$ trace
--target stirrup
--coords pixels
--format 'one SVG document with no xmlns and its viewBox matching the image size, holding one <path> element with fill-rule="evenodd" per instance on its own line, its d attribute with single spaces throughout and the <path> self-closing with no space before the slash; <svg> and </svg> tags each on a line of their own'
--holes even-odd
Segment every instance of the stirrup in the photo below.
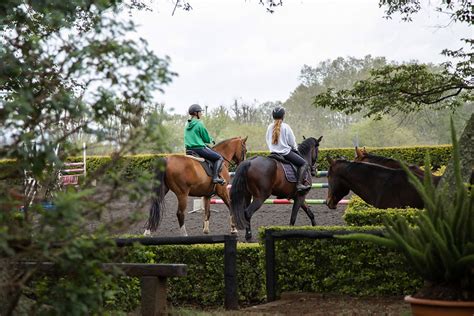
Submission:
<svg viewBox="0 0 474 316">
<path fill-rule="evenodd" d="M 296 187 L 297 191 L 305 191 L 311 189 L 311 185 L 299 184 L 297 184 Z"/>
<path fill-rule="evenodd" d="M 212 183 L 215 184 L 224 185 L 226 183 L 225 179 L 223 179 L 219 177 L 219 178 L 212 179 Z"/>
</svg>

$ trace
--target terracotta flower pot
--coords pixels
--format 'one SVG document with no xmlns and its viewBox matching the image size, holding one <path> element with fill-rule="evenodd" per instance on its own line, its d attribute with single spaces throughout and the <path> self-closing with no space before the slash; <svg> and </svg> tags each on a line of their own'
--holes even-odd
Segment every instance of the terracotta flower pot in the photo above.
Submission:
<svg viewBox="0 0 474 316">
<path fill-rule="evenodd" d="M 445 316 L 449 315 L 458 316 L 474 316 L 474 301 L 466 302 L 468 301 L 447 301 L 437 300 L 423 299 L 415 298 L 411 296 L 406 296 L 405 301 L 410 303 L 412 311 L 413 316 Z"/>
</svg>

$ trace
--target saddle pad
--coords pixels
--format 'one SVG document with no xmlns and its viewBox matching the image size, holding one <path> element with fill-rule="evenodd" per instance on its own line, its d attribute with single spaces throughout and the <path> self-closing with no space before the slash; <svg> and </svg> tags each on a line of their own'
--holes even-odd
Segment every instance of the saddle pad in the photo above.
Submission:
<svg viewBox="0 0 474 316">
<path fill-rule="evenodd" d="M 191 155 L 185 155 L 185 157 L 193 159 L 200 162 L 204 162 L 205 160 L 204 158 L 198 157 Z"/>
<path fill-rule="evenodd" d="M 296 171 L 292 165 L 286 163 L 278 162 L 282 165 L 285 175 L 285 176 L 288 182 L 292 183 L 296 183 L 297 182 Z M 304 183 L 307 184 L 311 184 L 312 182 L 311 174 L 308 170 L 305 174 Z"/>
<path fill-rule="evenodd" d="M 206 160 L 202 161 L 200 161 L 200 163 L 203 167 L 206 173 L 209 177 L 212 177 L 213 172 L 212 169 L 212 163 L 210 161 Z"/>
</svg>

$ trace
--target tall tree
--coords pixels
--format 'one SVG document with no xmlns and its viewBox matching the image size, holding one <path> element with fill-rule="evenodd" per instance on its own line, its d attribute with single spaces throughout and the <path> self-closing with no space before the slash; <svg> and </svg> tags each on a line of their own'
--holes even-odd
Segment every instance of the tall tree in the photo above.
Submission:
<svg viewBox="0 0 474 316">
<path fill-rule="evenodd" d="M 23 212 L 19 213 L 7 193 L 15 185 L 11 179 L 26 172 L 44 186 L 58 181 L 53 169 L 62 163 L 54 151 L 60 144 L 63 157 L 78 153 L 69 136 L 79 133 L 92 137 L 96 142 L 105 141 L 118 146 L 119 150 L 112 158 L 112 162 L 127 150 L 135 148 L 157 126 L 144 126 L 142 117 L 153 103 L 152 93 L 170 81 L 174 74 L 168 70 L 169 59 L 157 57 L 148 47 L 144 40 L 133 40 L 129 34 L 134 31 L 134 24 L 121 18 L 119 12 L 143 5 L 138 1 L 104 0 L 35 1 L 10 0 L 0 2 L 0 137 L 7 141 L 0 146 L 0 157 L 12 159 L 11 168 L 1 169 L 0 187 L 0 314 L 7 315 L 14 313 L 20 300 L 22 291 L 29 286 L 28 282 L 35 275 L 34 270 L 25 273 L 11 269 L 7 262 L 26 258 L 57 263 L 57 272 L 74 270 L 76 278 L 61 278 L 49 284 L 48 301 L 41 301 L 45 296 L 31 288 L 35 298 L 26 314 L 103 314 L 104 302 L 109 291 L 102 286 L 110 280 L 98 267 L 98 263 L 107 259 L 112 248 L 105 238 L 119 226 L 99 225 L 90 231 L 87 224 L 91 219 L 103 219 L 102 213 L 110 198 L 144 189 L 138 181 L 125 190 L 117 186 L 118 175 L 111 174 L 110 178 L 114 183 L 113 189 L 99 201 L 90 198 L 91 188 L 78 192 L 58 193 L 54 198 L 55 212 L 47 212 L 39 205 L 30 205 L 26 199 L 22 202 Z"/>
<path fill-rule="evenodd" d="M 326 107 L 349 114 L 364 111 L 366 116 L 379 118 L 384 114 L 419 112 L 423 109 L 437 110 L 446 108 L 453 109 L 465 103 L 471 103 L 474 99 L 472 91 L 474 87 L 473 79 L 473 64 L 472 39 L 460 39 L 465 45 L 457 51 L 443 50 L 444 55 L 458 59 L 458 63 L 446 62 L 440 70 L 435 72 L 431 71 L 427 65 L 417 64 L 388 65 L 372 71 L 368 79 L 359 81 L 350 89 L 339 90 L 329 89 L 315 98 L 314 103 L 316 107 Z M 460 138 L 462 175 L 465 182 L 470 177 L 474 163 L 474 113 L 472 113 Z M 451 21 L 471 25 L 473 20 L 471 1 L 462 0 L 458 1 L 441 1 L 434 10 L 449 14 Z M 422 7 L 419 0 L 408 1 L 380 0 L 379 5 L 385 9 L 386 17 L 390 18 L 395 14 L 400 13 L 404 21 L 411 21 L 412 15 L 420 11 Z M 442 183 L 454 183 L 453 165 L 451 161 L 442 180 Z"/>
</svg>

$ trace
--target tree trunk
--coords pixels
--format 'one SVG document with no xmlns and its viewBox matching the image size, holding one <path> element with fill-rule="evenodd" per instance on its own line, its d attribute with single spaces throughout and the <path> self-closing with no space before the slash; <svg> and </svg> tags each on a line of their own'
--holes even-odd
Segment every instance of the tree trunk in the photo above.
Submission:
<svg viewBox="0 0 474 316">
<path fill-rule="evenodd" d="M 463 181 L 468 183 L 470 180 L 474 165 L 474 113 L 473 113 L 467 123 L 464 130 L 459 139 L 460 163 L 461 172 L 461 176 Z M 455 184 L 456 183 L 454 171 L 453 157 L 452 157 L 445 171 L 438 187 L 439 188 L 448 187 L 451 198 L 454 194 Z"/>
</svg>

